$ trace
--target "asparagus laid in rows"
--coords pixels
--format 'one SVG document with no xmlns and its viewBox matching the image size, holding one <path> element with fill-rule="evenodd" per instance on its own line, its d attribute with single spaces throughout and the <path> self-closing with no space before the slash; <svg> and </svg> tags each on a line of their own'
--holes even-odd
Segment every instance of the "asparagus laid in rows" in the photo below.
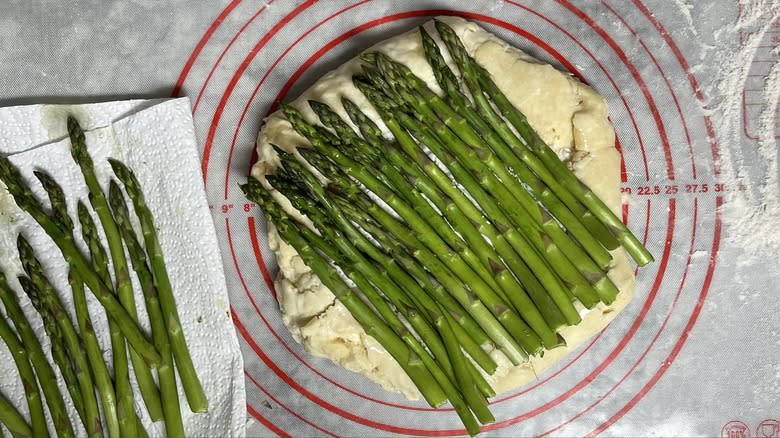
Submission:
<svg viewBox="0 0 780 438">
<path fill-rule="evenodd" d="M 20 234 L 17 240 L 19 255 L 27 277 L 20 276 L 19 280 L 34 306 L 45 322 L 50 318 L 52 322 L 61 333 L 61 337 L 73 362 L 79 389 L 84 406 L 84 415 L 83 422 L 89 437 L 102 437 L 103 431 L 97 400 L 95 395 L 93 375 L 91 366 L 82 342 L 70 319 L 64 306 L 44 274 L 43 269 L 36 257 L 29 242 Z"/>
<path fill-rule="evenodd" d="M 91 263 L 80 253 L 74 242 L 72 235 L 64 230 L 59 224 L 50 217 L 41 204 L 34 196 L 16 167 L 5 157 L 0 157 L 0 178 L 5 184 L 9 192 L 21 209 L 31 215 L 34 219 L 52 239 L 69 262 L 82 278 L 111 318 L 115 320 L 129 343 L 148 361 L 151 366 L 155 366 L 159 363 L 160 357 L 152 344 L 148 341 L 138 325 L 114 296 L 111 288 L 103 282 L 100 278 L 92 269 Z"/>
<path fill-rule="evenodd" d="M 49 435 L 44 412 L 41 394 L 39 390 L 36 376 L 33 370 L 27 348 L 19 339 L 5 317 L 0 317 L 0 336 L 7 346 L 18 369 L 31 419 L 29 426 L 26 422 L 4 398 L 0 397 L 0 420 L 11 432 L 25 436 L 48 437 Z M 3 277 L 0 281 L 0 295 L 5 303 L 5 294 L 10 293 Z M 11 313 L 7 311 L 10 317 Z"/>
<path fill-rule="evenodd" d="M 69 116 L 67 120 L 68 133 L 71 141 L 71 154 L 80 169 L 89 192 L 89 201 L 97 215 L 106 237 L 116 283 L 115 290 L 120 302 L 133 320 L 138 321 L 138 317 L 128 265 L 122 244 L 121 236 L 111 215 L 107 201 L 95 174 L 93 162 L 88 152 L 84 133 L 74 117 Z M 160 396 L 154 383 L 150 368 L 143 359 L 131 346 L 129 350 L 129 354 L 142 397 L 152 420 L 156 421 L 162 418 Z M 117 386 L 121 395 L 118 402 L 125 407 L 119 411 L 124 416 L 120 419 L 125 435 L 135 435 L 134 424 L 127 411 L 132 408 L 133 395 L 130 389 L 129 380 L 123 373 L 118 378 Z M 119 360 L 122 366 L 126 361 L 124 347 L 114 346 L 114 351 L 122 356 Z"/>
<path fill-rule="evenodd" d="M 366 167 L 343 155 L 330 143 L 320 135 L 321 131 L 306 122 L 296 110 L 288 106 L 283 106 L 283 110 L 295 129 L 308 138 L 315 147 L 313 151 L 327 156 L 342 167 L 348 175 L 357 179 L 376 195 L 382 199 L 402 217 L 413 230 L 419 240 L 439 258 L 451 266 L 454 273 L 469 285 L 472 290 L 482 301 L 491 303 L 490 310 L 516 339 L 525 339 L 535 337 L 526 324 L 500 297 L 497 292 L 481 279 L 464 260 L 458 251 L 450 247 L 439 238 L 427 221 L 419 216 L 412 207 L 396 195 L 383 183 L 376 178 Z M 537 352 L 539 347 L 533 347 L 533 353 Z M 538 345 L 538 339 L 534 342 Z"/>
<path fill-rule="evenodd" d="M 146 203 L 140 184 L 132 170 L 118 160 L 109 159 L 110 164 L 116 176 L 122 183 L 134 207 L 135 213 L 140 223 L 145 245 L 149 258 L 154 280 L 157 287 L 159 301 L 168 334 L 172 352 L 190 408 L 192 412 L 201 413 L 208 411 L 208 402 L 193 364 L 182 328 L 178 313 L 176 309 L 176 304 L 154 222 L 153 216 Z"/>
<path fill-rule="evenodd" d="M 161 356 L 161 362 L 157 369 L 160 387 L 163 417 L 167 436 L 174 437 L 181 437 L 185 436 L 178 395 L 174 365 L 170 342 L 164 321 L 157 290 L 147 256 L 141 244 L 138 240 L 130 222 L 130 216 L 125 199 L 118 185 L 112 181 L 109 190 L 109 200 L 115 221 L 120 231 L 144 295 L 147 312 L 150 320 L 153 341 Z"/>
<path fill-rule="evenodd" d="M 436 26 L 441 37 L 445 40 L 453 57 L 462 69 L 463 77 L 469 76 L 469 82 L 481 85 L 479 90 L 488 95 L 502 114 L 520 134 L 527 148 L 523 148 L 514 143 L 513 151 L 525 163 L 554 191 L 563 199 L 572 196 L 583 205 L 610 230 L 639 265 L 643 266 L 653 261 L 653 257 L 649 252 L 625 225 L 598 197 L 569 170 L 529 124 L 527 118 L 512 104 L 495 84 L 487 71 L 482 68 L 466 53 L 461 41 L 450 27 L 444 23 L 437 21 Z M 574 205 L 570 200 L 566 205 Z M 532 152 L 526 154 L 526 149 Z"/>
<path fill-rule="evenodd" d="M 443 343 L 424 319 L 420 321 L 415 305 L 423 317 L 427 316 L 438 328 L 444 324 L 442 311 L 426 290 L 413 283 L 414 281 L 393 269 L 395 265 L 392 260 L 372 244 L 345 218 L 325 195 L 324 191 L 312 174 L 300 175 L 308 172 L 290 155 L 282 151 L 278 151 L 283 158 L 283 165 L 280 171 L 285 173 L 291 172 L 287 178 L 272 177 L 269 181 L 292 201 L 294 207 L 303 212 L 312 220 L 328 242 L 328 247 L 338 247 L 355 261 L 354 266 L 379 287 L 390 300 L 406 317 L 447 373 L 450 379 L 454 378 L 453 369 Z M 495 370 L 496 364 L 475 342 L 470 343 L 466 340 L 464 348 L 486 372 L 491 373 Z M 296 180 L 305 182 L 305 188 L 299 188 L 308 192 L 317 203 L 313 204 L 303 196 L 295 185 Z M 377 266 L 359 254 L 361 249 L 380 265 Z M 333 233 L 337 228 L 344 236 Z M 385 281 L 388 276 L 391 282 Z M 331 259 L 337 259 L 332 254 Z"/>
<path fill-rule="evenodd" d="M 346 307 L 369 335 L 373 337 L 384 346 L 409 376 L 421 392 L 429 394 L 428 398 L 432 405 L 439 406 L 447 399 L 439 386 L 417 356 L 406 345 L 369 306 L 365 304 L 343 280 L 338 273 L 301 234 L 299 227 L 271 198 L 269 194 L 256 179 L 250 178 L 248 183 L 242 188 L 248 197 L 258 204 L 277 226 L 278 231 L 284 240 L 293 247 L 317 276 Z"/>
<path fill-rule="evenodd" d="M 45 398 L 54 427 L 59 437 L 74 437 L 73 427 L 67 412 L 64 400 L 57 385 L 57 378 L 33 330 L 25 316 L 15 294 L 8 285 L 4 272 L 0 272 L 0 299 L 4 305 L 8 319 L 12 322 L 40 383 L 40 388 Z M 37 412 L 32 422 L 32 427 L 42 436 L 48 436 L 48 432 L 42 433 L 46 426 L 45 422 L 41 425 Z"/>
</svg>

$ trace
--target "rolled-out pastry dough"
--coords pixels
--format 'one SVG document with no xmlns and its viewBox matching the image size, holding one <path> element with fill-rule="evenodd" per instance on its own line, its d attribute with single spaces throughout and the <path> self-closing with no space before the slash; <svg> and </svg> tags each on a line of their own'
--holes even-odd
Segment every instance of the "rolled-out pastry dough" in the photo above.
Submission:
<svg viewBox="0 0 780 438">
<path fill-rule="evenodd" d="M 521 110 L 540 135 L 593 191 L 618 214 L 620 206 L 619 177 L 619 156 L 614 147 L 614 131 L 608 119 L 608 108 L 605 100 L 588 86 L 515 48 L 473 23 L 458 18 L 442 17 L 459 35 L 470 54 L 493 75 L 494 79 L 513 104 Z M 313 355 L 329 358 L 345 368 L 362 374 L 389 390 L 403 393 L 408 399 L 419 399 L 419 393 L 409 378 L 379 343 L 367 335 L 346 309 L 304 264 L 293 248 L 283 243 L 272 224 L 269 228 L 270 247 L 276 253 L 279 270 L 275 283 L 283 320 L 294 338 Z M 498 394 L 524 385 L 563 358 L 584 341 L 604 328 L 629 302 L 633 294 L 634 276 L 625 252 L 620 249 L 612 252 L 613 264 L 608 274 L 620 290 L 617 300 L 609 306 L 600 303 L 590 311 L 580 307 L 582 323 L 560 330 L 567 346 L 546 351 L 542 357 L 532 357 L 528 363 L 513 366 L 499 350 L 490 352 L 500 367 L 488 380 Z M 360 60 L 353 59 L 320 79 L 290 105 L 300 109 L 309 122 L 319 123 L 306 101 L 312 99 L 326 103 L 348 121 L 340 101 L 344 96 L 358 104 L 387 132 L 378 115 L 351 82 L 352 75 L 360 71 Z M 296 133 L 279 112 L 269 116 L 258 136 L 258 161 L 252 169 L 252 175 L 264 181 L 264 176 L 279 164 L 271 143 L 291 152 L 308 142 Z M 432 70 L 425 59 L 418 30 L 414 30 L 377 44 L 370 50 L 378 50 L 407 65 L 435 91 L 439 92 Z M 425 26 L 435 39 L 437 35 L 432 22 Z M 286 203 L 290 214 L 305 220 Z"/>
</svg>

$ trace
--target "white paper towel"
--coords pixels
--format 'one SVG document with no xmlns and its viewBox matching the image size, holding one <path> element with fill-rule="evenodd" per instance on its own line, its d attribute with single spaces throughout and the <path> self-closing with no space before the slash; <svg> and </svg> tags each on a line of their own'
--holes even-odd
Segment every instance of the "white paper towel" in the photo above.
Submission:
<svg viewBox="0 0 780 438">
<path fill-rule="evenodd" d="M 198 373 L 209 401 L 209 414 L 191 414 L 179 384 L 185 429 L 190 436 L 243 436 L 246 419 L 243 364 L 231 318 L 223 268 L 214 227 L 205 194 L 189 101 L 183 98 L 168 100 L 140 100 L 81 105 L 33 105 L 0 109 L 0 153 L 7 155 L 20 169 L 37 196 L 45 202 L 47 198 L 32 172 L 39 169 L 50 173 L 66 190 L 70 215 L 76 218 L 76 203 L 78 199 L 86 200 L 87 191 L 78 167 L 72 159 L 65 124 L 67 114 L 74 114 L 86 131 L 87 144 L 99 178 L 105 189 L 113 174 L 105 158 L 115 157 L 132 168 L 141 182 L 147 202 L 154 215 L 186 338 Z M 16 250 L 17 235 L 22 232 L 30 241 L 60 296 L 70 306 L 71 300 L 67 280 L 67 265 L 53 242 L 27 214 L 19 210 L 3 186 L 0 190 L 0 266 L 7 275 L 37 333 L 42 333 L 41 322 L 15 278 L 22 271 Z M 17 370 L 6 347 L 0 346 L 0 391 L 26 416 L 27 408 Z M 162 435 L 162 423 L 151 424 L 140 396 L 136 389 L 136 410 L 142 413 L 150 435 Z M 105 317 L 99 303 L 89 294 L 91 315 L 96 326 L 105 328 Z M 144 329 L 148 330 L 142 296 L 136 284 L 136 298 Z M 108 335 L 100 329 L 100 342 L 104 349 L 107 363 L 111 365 Z M 81 436 L 85 433 L 71 405 L 71 418 Z M 40 339 L 48 355 L 48 340 L 41 334 Z M 61 383 L 62 394 L 68 393 Z"/>
</svg>

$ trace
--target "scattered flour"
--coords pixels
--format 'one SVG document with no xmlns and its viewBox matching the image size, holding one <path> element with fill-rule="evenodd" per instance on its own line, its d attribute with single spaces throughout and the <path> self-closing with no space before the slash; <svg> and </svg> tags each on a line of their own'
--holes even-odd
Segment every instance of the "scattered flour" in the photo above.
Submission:
<svg viewBox="0 0 780 438">
<path fill-rule="evenodd" d="M 728 228 L 726 236 L 729 242 L 746 250 L 751 259 L 767 254 L 776 254 L 780 247 L 780 233 L 776 233 L 776 226 L 780 221 L 780 183 L 778 179 L 778 150 L 776 137 L 777 103 L 780 99 L 780 62 L 773 63 L 763 84 L 762 98 L 765 103 L 761 108 L 757 121 L 757 140 L 753 141 L 744 138 L 743 113 L 743 91 L 746 87 L 752 64 L 758 54 L 772 23 L 771 17 L 772 11 L 780 11 L 780 0 L 759 0 L 741 3 L 742 12 L 733 30 L 734 34 L 743 30 L 743 45 L 739 50 L 723 53 L 717 64 L 722 66 L 721 80 L 716 85 L 720 100 L 710 107 L 712 117 L 719 130 L 719 142 L 721 146 L 721 166 L 723 182 L 729 187 L 745 184 L 747 191 L 730 191 L 724 211 L 724 222 Z"/>
</svg>

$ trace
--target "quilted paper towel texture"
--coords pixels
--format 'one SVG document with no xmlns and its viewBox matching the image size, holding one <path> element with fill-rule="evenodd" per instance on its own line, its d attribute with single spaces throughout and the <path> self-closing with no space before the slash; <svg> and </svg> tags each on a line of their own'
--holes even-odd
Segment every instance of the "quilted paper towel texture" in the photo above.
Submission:
<svg viewBox="0 0 780 438">
<path fill-rule="evenodd" d="M 33 170 L 44 170 L 53 176 L 64 188 L 68 196 L 68 207 L 72 217 L 76 217 L 76 202 L 80 199 L 87 203 L 87 191 L 78 167 L 70 156 L 70 142 L 66 137 L 65 120 L 68 114 L 74 114 L 86 130 L 87 143 L 95 164 L 97 176 L 106 190 L 113 173 L 105 158 L 117 158 L 133 168 L 142 185 L 148 204 L 154 215 L 189 348 L 209 401 L 209 414 L 189 413 L 181 386 L 180 391 L 186 431 L 203 436 L 242 436 L 246 421 L 243 364 L 229 312 L 229 303 L 220 253 L 204 190 L 199 158 L 188 98 L 170 100 L 113 102 L 87 105 L 38 105 L 0 109 L 0 153 L 9 154 L 12 162 L 17 165 L 39 199 L 46 200 L 45 193 L 33 175 Z M 71 301 L 67 280 L 67 266 L 55 245 L 33 220 L 18 208 L 4 189 L 0 190 L 0 265 L 7 275 L 33 325 L 42 333 L 40 319 L 23 293 L 15 277 L 22 272 L 16 249 L 16 236 L 22 232 L 31 242 L 61 298 L 70 306 Z M 26 410 L 21 383 L 6 345 L 0 345 L 0 391 L 26 415 Z M 161 423 L 150 423 L 140 396 L 136 390 L 136 411 L 142 412 L 150 435 L 162 435 Z M 99 327 L 105 327 L 106 320 L 98 302 L 88 294 L 93 322 Z M 136 298 L 144 329 L 148 330 L 142 296 L 136 283 Z M 107 332 L 101 331 L 100 341 L 105 349 L 106 362 L 111 365 Z M 72 422 L 80 428 L 80 422 L 71 405 Z M 43 345 L 48 355 L 48 338 L 40 336 Z"/>
</svg>

